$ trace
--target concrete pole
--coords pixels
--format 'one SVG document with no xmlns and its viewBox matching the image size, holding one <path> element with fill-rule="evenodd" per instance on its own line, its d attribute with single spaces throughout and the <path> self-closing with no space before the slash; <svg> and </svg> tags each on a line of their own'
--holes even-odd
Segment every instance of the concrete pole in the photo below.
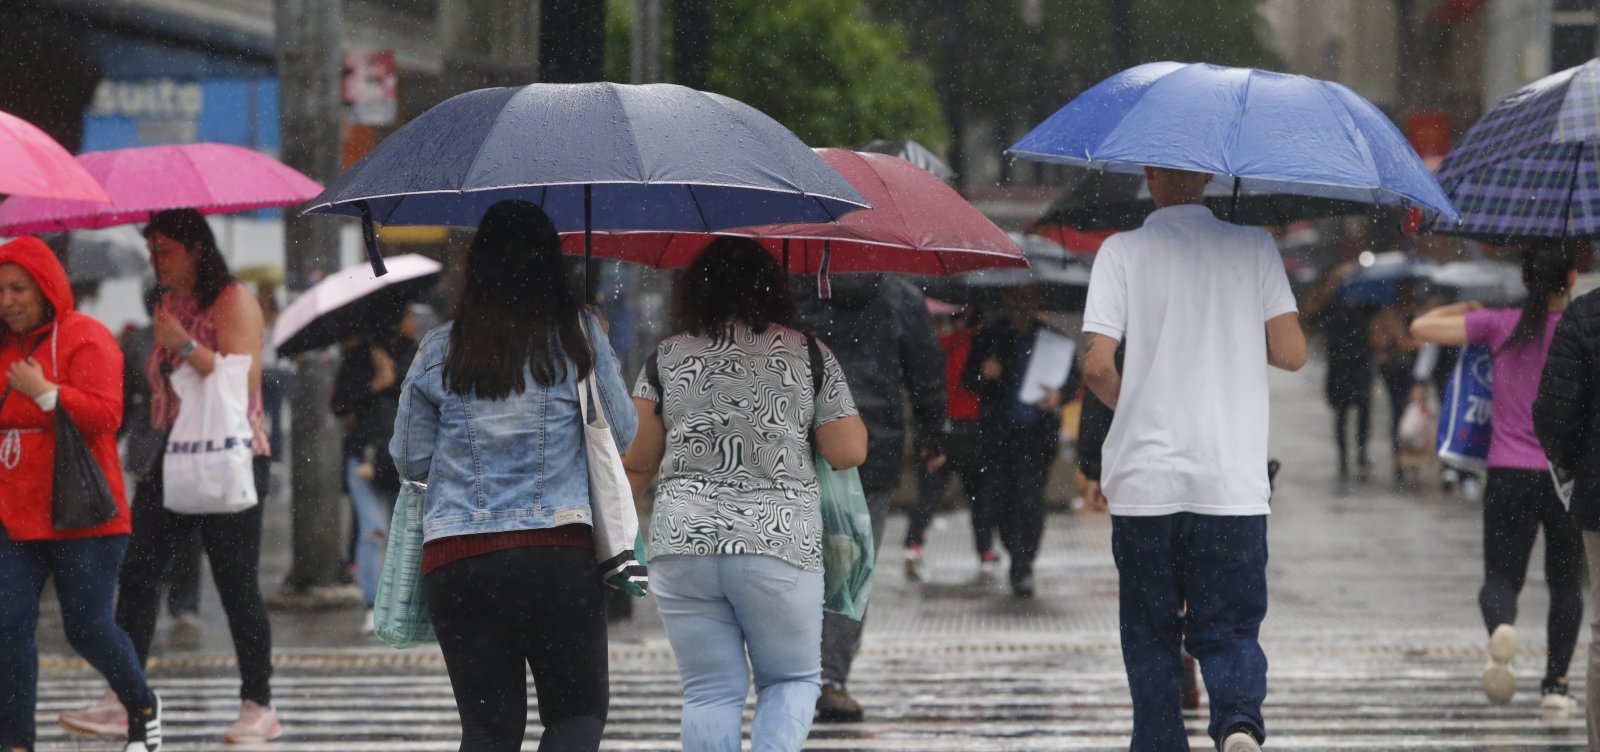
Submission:
<svg viewBox="0 0 1600 752">
<path fill-rule="evenodd" d="M 333 369 L 324 356 L 310 355 L 299 358 L 298 376 L 288 398 L 292 429 L 286 462 L 291 471 L 293 564 L 284 584 L 284 596 L 315 596 L 319 590 L 337 585 L 344 558 L 343 507 L 340 492 L 340 445 L 326 402 Z M 342 67 L 342 0 L 275 0 L 282 158 L 289 165 L 320 181 L 330 181 L 341 169 Z M 327 217 L 309 217 L 289 208 L 284 212 L 286 277 L 290 292 L 306 290 L 316 271 L 333 272 L 338 266 L 340 221 Z"/>
</svg>

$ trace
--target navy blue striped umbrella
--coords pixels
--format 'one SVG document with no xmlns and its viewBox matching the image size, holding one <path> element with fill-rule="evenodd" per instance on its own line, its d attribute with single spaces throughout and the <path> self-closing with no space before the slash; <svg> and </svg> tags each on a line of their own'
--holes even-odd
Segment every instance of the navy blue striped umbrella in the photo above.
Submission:
<svg viewBox="0 0 1600 752">
<path fill-rule="evenodd" d="M 1442 216 L 1430 215 L 1424 228 L 1436 232 L 1469 236 L 1500 244 L 1533 237 L 1600 237 L 1600 175 L 1596 175 L 1600 144 L 1600 59 L 1591 62 L 1550 75 L 1516 92 L 1486 113 L 1448 154 L 1438 169 L 1437 177 L 1461 215 L 1460 223 Z"/>
</svg>

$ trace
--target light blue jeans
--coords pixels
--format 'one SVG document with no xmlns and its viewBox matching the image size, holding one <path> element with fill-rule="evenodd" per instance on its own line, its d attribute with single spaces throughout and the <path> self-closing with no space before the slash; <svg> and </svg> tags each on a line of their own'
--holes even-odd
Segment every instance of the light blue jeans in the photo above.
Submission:
<svg viewBox="0 0 1600 752">
<path fill-rule="evenodd" d="M 665 555 L 649 560 L 651 588 L 677 660 L 684 691 L 681 747 L 687 752 L 740 752 L 743 709 L 753 673 L 757 697 L 751 735 L 751 752 L 790 752 L 801 749 L 808 735 L 820 690 L 823 574 L 804 571 L 777 558 L 761 555 Z"/>
<path fill-rule="evenodd" d="M 361 462 L 357 457 L 347 457 L 346 462 L 346 479 L 355 517 L 355 525 L 357 530 L 356 561 L 356 576 L 365 605 L 369 608 L 373 606 L 382 563 L 382 554 L 392 511 L 390 505 L 383 500 L 370 482 L 357 476 L 356 471 Z"/>
</svg>

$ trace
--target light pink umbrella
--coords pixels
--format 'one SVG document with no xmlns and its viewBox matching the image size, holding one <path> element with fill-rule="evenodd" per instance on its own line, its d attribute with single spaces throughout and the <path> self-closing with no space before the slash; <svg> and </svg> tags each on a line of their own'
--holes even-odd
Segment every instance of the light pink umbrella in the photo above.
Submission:
<svg viewBox="0 0 1600 752">
<path fill-rule="evenodd" d="M 72 156 L 67 150 L 36 126 L 11 114 L 0 111 L 0 193 L 14 196 L 45 197 L 81 201 L 104 202 L 110 199 L 99 184 Z"/>
<path fill-rule="evenodd" d="M 299 204 L 321 193 L 322 186 L 270 156 L 242 147 L 213 143 L 197 143 L 131 148 L 81 154 L 77 161 L 103 185 L 111 203 L 42 200 L 18 196 L 0 202 L 0 236 L 108 227 L 147 221 L 152 214 L 169 209 L 194 208 L 207 215 Z"/>
</svg>

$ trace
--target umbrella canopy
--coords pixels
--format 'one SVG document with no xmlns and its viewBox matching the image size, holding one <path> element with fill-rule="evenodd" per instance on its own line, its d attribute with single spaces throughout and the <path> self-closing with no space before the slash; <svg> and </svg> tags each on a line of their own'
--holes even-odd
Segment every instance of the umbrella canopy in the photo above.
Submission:
<svg viewBox="0 0 1600 752">
<path fill-rule="evenodd" d="M 1417 204 L 1455 217 L 1455 211 L 1427 168 L 1391 121 L 1372 104 L 1342 85 L 1301 76 L 1202 64 L 1163 62 L 1136 66 L 1108 78 L 1072 101 L 1012 146 L 1009 153 L 1027 159 L 1134 174 L 1147 165 L 1214 173 L 1231 189 L 1292 194 L 1377 204 Z"/>
<path fill-rule="evenodd" d="M 1396 299 L 1401 283 L 1407 281 L 1427 281 L 1439 267 L 1432 260 L 1397 251 L 1374 254 L 1369 263 L 1365 263 L 1341 283 L 1336 294 L 1341 301 L 1357 305 L 1387 305 Z"/>
<path fill-rule="evenodd" d="M 147 251 L 143 243 L 131 241 L 102 233 L 73 233 L 67 239 L 67 272 L 70 283 L 100 282 L 111 279 L 143 276 L 150 268 Z"/>
<path fill-rule="evenodd" d="M 1034 224 L 1069 226 L 1081 231 L 1124 230 L 1139 227 L 1155 207 L 1147 182 L 1141 175 L 1096 171 L 1082 171 L 1081 178 L 1057 198 Z M 1230 187 L 1213 182 L 1206 187 L 1204 203 L 1221 219 L 1245 226 L 1283 225 L 1302 220 L 1365 213 L 1369 205 L 1354 201 L 1289 194 L 1243 191 L 1235 198 Z"/>
<path fill-rule="evenodd" d="M 858 151 L 886 154 L 903 159 L 933 174 L 941 180 L 950 181 L 957 177 L 957 173 L 937 155 L 925 146 L 914 140 L 897 140 L 875 139 L 862 146 Z"/>
<path fill-rule="evenodd" d="M 78 156 L 78 162 L 105 187 L 110 203 L 72 202 L 13 196 L 0 204 L 0 236 L 105 227 L 145 222 L 154 214 L 167 209 L 194 208 L 204 214 L 217 214 L 299 204 L 322 190 L 319 184 L 269 156 L 247 148 L 217 143 L 197 143 L 130 148 L 88 153 Z"/>
<path fill-rule="evenodd" d="M 457 95 L 420 115 L 383 140 L 367 157 L 337 177 L 306 211 L 370 218 L 380 224 L 476 227 L 487 207 L 503 199 L 522 199 L 540 205 L 560 230 L 639 230 L 708 232 L 732 227 L 794 221 L 828 221 L 868 205 L 864 199 L 787 129 L 757 110 L 728 97 L 668 84 L 635 85 L 584 83 L 482 89 Z"/>
<path fill-rule="evenodd" d="M 78 164 L 67 150 L 36 126 L 11 114 L 0 111 L 0 166 L 0 194 L 101 202 L 109 200 L 99 183 Z"/>
<path fill-rule="evenodd" d="M 331 345 L 345 336 L 374 333 L 398 319 L 408 302 L 433 286 L 442 274 L 442 264 L 420 255 L 406 254 L 387 259 L 389 272 L 383 276 L 375 276 L 368 264 L 356 264 L 327 277 L 302 294 L 279 315 L 274 329 L 273 344 L 279 354 L 287 356 Z"/>
<path fill-rule="evenodd" d="M 1460 210 L 1460 223 L 1451 218 L 1431 216 L 1424 228 L 1437 232 L 1471 236 L 1499 244 L 1530 237 L 1591 237 L 1600 235 L 1600 177 L 1597 172 L 1600 126 L 1594 115 L 1600 111 L 1600 60 L 1593 60 L 1533 82 L 1491 108 L 1447 155 L 1437 171 L 1440 182 Z"/>
<path fill-rule="evenodd" d="M 1454 298 L 1460 300 L 1475 300 L 1488 306 L 1518 306 L 1527 295 L 1518 264 L 1489 260 L 1471 260 L 1446 263 L 1433 271 L 1429 277 L 1430 284 L 1449 291 Z"/>
<path fill-rule="evenodd" d="M 931 281 L 924 287 L 928 295 L 954 304 L 994 306 L 1001 304 L 1007 290 L 1029 285 L 1036 286 L 1040 290 L 1041 308 L 1048 311 L 1075 312 L 1084 310 L 1090 277 L 1090 266 L 1085 260 L 1042 237 L 1011 232 L 1011 237 L 1023 250 L 1030 267 L 1024 269 L 1013 268 L 985 270 L 943 280 Z"/>
<path fill-rule="evenodd" d="M 887 155 L 830 148 L 815 150 L 825 163 L 840 173 L 874 207 L 846 215 L 836 222 L 787 224 L 725 230 L 717 234 L 753 238 L 780 258 L 788 258 L 788 271 L 800 273 L 891 272 L 942 276 L 989 268 L 1028 266 L 1021 249 L 1003 232 L 937 177 L 902 159 Z M 698 233 L 612 233 L 593 236 L 594 255 L 662 268 L 686 268 L 715 236 Z M 583 236 L 570 233 L 562 239 L 568 253 L 583 253 Z"/>
</svg>

